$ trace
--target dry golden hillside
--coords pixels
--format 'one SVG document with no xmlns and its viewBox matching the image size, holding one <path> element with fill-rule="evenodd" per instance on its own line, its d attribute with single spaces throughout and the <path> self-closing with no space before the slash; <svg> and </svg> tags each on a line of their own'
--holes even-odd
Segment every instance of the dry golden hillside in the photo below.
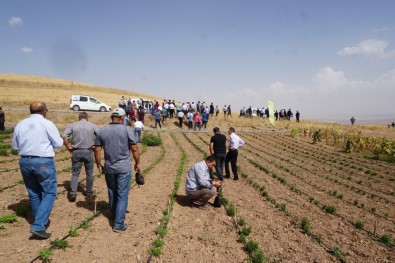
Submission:
<svg viewBox="0 0 395 263">
<path fill-rule="evenodd" d="M 69 105 L 69 101 L 72 94 L 90 95 L 112 106 L 112 107 L 116 106 L 121 96 L 130 97 L 142 97 L 153 100 L 157 99 L 155 96 L 133 91 L 102 87 L 71 81 L 48 78 L 31 76 L 7 74 L 0 74 L 0 87 L 2 94 L 0 101 L 0 105 L 9 108 L 24 108 L 29 105 L 32 101 L 41 100 L 47 103 L 48 107 L 59 110 L 64 109 L 68 109 Z"/>
<path fill-rule="evenodd" d="M 28 109 L 29 105 L 32 101 L 44 101 L 47 105 L 50 111 L 47 117 L 53 121 L 61 129 L 71 122 L 77 120 L 77 114 L 69 109 L 69 102 L 72 94 L 81 94 L 93 96 L 115 108 L 121 96 L 130 97 L 141 97 L 149 99 L 162 101 L 163 98 L 159 98 L 152 94 L 145 94 L 141 92 L 104 87 L 101 87 L 79 82 L 42 77 L 10 74 L 0 74 L 0 106 L 6 111 L 6 126 L 14 126 L 22 119 L 29 115 Z M 261 118 L 239 118 L 238 112 L 234 112 L 232 117 L 224 117 L 221 112 L 218 117 L 210 118 L 208 131 L 211 131 L 213 127 L 217 126 L 224 129 L 230 126 L 245 130 L 270 130 L 274 129 L 288 132 L 293 129 L 302 130 L 307 129 L 328 128 L 346 132 L 353 129 L 359 130 L 367 134 L 395 138 L 395 129 L 389 129 L 384 125 L 357 125 L 353 126 L 349 125 L 303 120 L 297 124 L 294 119 L 290 121 L 276 122 L 275 126 L 270 125 L 268 121 Z M 109 121 L 109 113 L 98 113 L 92 112 L 90 120 L 102 126 Z M 165 129 L 177 129 L 176 121 L 165 124 Z M 147 128 L 152 124 L 149 121 Z"/>
</svg>

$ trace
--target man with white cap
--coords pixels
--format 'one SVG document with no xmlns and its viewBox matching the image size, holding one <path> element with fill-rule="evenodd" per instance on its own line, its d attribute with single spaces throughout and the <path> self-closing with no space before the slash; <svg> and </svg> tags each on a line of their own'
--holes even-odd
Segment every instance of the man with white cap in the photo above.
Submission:
<svg viewBox="0 0 395 263">
<path fill-rule="evenodd" d="M 112 122 L 100 130 L 99 134 L 96 138 L 95 146 L 95 161 L 100 172 L 104 173 L 108 190 L 110 210 L 114 219 L 113 231 L 119 233 L 124 231 L 129 227 L 125 222 L 125 215 L 128 204 L 128 195 L 130 187 L 132 171 L 131 170 L 131 152 L 135 162 L 134 167 L 135 171 L 141 172 L 139 150 L 137 146 L 135 138 L 131 128 L 127 126 L 122 125 L 126 112 L 121 108 L 115 108 L 111 116 Z M 104 147 L 104 167 L 101 163 L 101 151 Z"/>
</svg>

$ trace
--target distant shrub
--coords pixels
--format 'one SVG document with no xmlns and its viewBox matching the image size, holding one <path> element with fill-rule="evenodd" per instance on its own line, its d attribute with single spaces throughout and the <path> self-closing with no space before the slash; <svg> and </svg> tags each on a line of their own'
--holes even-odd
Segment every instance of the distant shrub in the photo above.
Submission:
<svg viewBox="0 0 395 263">
<path fill-rule="evenodd" d="M 364 225 L 364 222 L 360 220 L 357 220 L 354 225 L 356 229 L 363 229 Z"/>
<path fill-rule="evenodd" d="M 392 240 L 390 236 L 386 234 L 384 234 L 380 237 L 380 241 L 385 245 L 388 247 L 393 247 L 394 245 Z"/>
<path fill-rule="evenodd" d="M 325 205 L 323 208 L 325 211 L 326 212 L 330 214 L 336 214 L 336 207 L 331 205 Z"/>
<path fill-rule="evenodd" d="M 147 134 L 143 136 L 142 143 L 148 146 L 158 146 L 162 144 L 162 139 L 158 136 L 156 136 L 152 134 Z"/>
<path fill-rule="evenodd" d="M 310 232 L 310 227 L 311 227 L 309 219 L 307 217 L 303 217 L 301 220 L 301 229 L 307 234 L 311 233 Z"/>
</svg>

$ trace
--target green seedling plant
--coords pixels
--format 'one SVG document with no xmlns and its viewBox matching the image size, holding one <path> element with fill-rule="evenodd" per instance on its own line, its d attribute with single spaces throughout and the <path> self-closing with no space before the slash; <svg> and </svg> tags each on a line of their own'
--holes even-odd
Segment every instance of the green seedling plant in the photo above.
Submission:
<svg viewBox="0 0 395 263">
<path fill-rule="evenodd" d="M 228 216 L 235 216 L 236 214 L 236 208 L 233 204 L 229 204 L 226 211 Z"/>
<path fill-rule="evenodd" d="M 164 244 L 164 243 L 163 239 L 159 238 L 156 238 L 152 243 L 149 251 L 152 255 L 157 257 L 163 254 L 162 248 Z"/>
<path fill-rule="evenodd" d="M 363 229 L 364 225 L 364 222 L 361 220 L 357 220 L 354 225 L 356 229 Z"/>
<path fill-rule="evenodd" d="M 53 251 L 50 249 L 48 248 L 44 248 L 40 250 L 39 255 L 39 259 L 43 261 L 44 262 L 50 262 L 52 259 L 53 255 Z"/>
<path fill-rule="evenodd" d="M 326 213 L 327 211 L 327 213 L 335 215 L 336 213 L 336 207 L 331 205 L 325 205 L 323 208 Z"/>
<path fill-rule="evenodd" d="M 247 223 L 246 222 L 242 217 L 239 217 L 237 221 L 237 222 L 239 226 L 243 226 Z"/>
<path fill-rule="evenodd" d="M 242 235 L 247 236 L 249 236 L 250 235 L 252 231 L 251 232 L 251 227 L 243 227 L 241 231 Z"/>
<path fill-rule="evenodd" d="M 76 226 L 72 226 L 69 231 L 69 235 L 72 237 L 75 237 L 79 235 L 78 230 Z"/>
<path fill-rule="evenodd" d="M 161 238 L 164 238 L 166 236 L 167 232 L 167 225 L 160 225 L 155 229 L 155 233 Z"/>
<path fill-rule="evenodd" d="M 51 245 L 56 249 L 63 249 L 63 250 L 67 248 L 68 246 L 69 248 L 69 244 L 67 240 L 63 239 L 56 239 L 52 241 L 51 240 Z"/>
<path fill-rule="evenodd" d="M 387 234 L 383 234 L 380 238 L 380 242 L 381 242 L 388 247 L 393 247 L 394 245 L 392 238 Z"/>
<path fill-rule="evenodd" d="M 10 214 L 7 214 L 0 217 L 0 223 L 4 224 L 7 223 L 13 223 L 17 221 L 17 215 L 14 213 Z"/>
<path fill-rule="evenodd" d="M 303 217 L 301 220 L 301 229 L 305 232 L 303 233 L 310 234 L 311 223 L 310 222 L 308 218 L 307 217 Z"/>
</svg>

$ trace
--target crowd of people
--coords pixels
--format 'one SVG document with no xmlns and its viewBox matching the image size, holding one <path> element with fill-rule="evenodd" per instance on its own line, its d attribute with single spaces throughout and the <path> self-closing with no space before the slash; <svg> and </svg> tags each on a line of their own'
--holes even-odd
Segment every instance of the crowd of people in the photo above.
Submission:
<svg viewBox="0 0 395 263">
<path fill-rule="evenodd" d="M 112 228 L 114 232 L 123 232 L 129 227 L 125 222 L 125 215 L 128 204 L 128 195 L 131 183 L 132 171 L 131 156 L 134 160 L 134 171 L 141 173 L 141 168 L 139 151 L 136 138 L 130 127 L 123 125 L 126 114 L 125 109 L 117 108 L 111 113 L 111 123 L 100 129 L 94 124 L 88 121 L 89 115 L 85 112 L 79 112 L 79 121 L 70 124 L 61 136 L 55 124 L 45 118 L 48 112 L 46 104 L 42 102 L 33 102 L 30 106 L 30 117 L 19 122 L 15 127 L 12 139 L 12 148 L 18 151 L 20 157 L 19 166 L 27 190 L 34 219 L 29 231 L 37 238 L 47 239 L 52 235 L 46 231 L 49 224 L 49 217 L 53 208 L 57 193 L 57 175 L 54 157 L 55 153 L 54 148 L 66 147 L 71 154 L 72 173 L 68 197 L 70 202 L 75 202 L 77 197 L 78 180 L 82 165 L 85 166 L 87 181 L 85 193 L 87 198 L 94 196 L 93 181 L 93 170 L 95 162 L 100 173 L 104 173 L 108 192 L 109 206 L 113 222 Z M 104 150 L 104 166 L 102 162 L 102 150 Z"/>
<path fill-rule="evenodd" d="M 86 178 L 86 188 L 84 194 L 88 199 L 95 196 L 93 171 L 95 162 L 99 172 L 104 174 L 108 192 L 109 208 L 113 222 L 112 227 L 113 232 L 121 233 L 128 229 L 128 225 L 125 221 L 125 215 L 128 205 L 128 196 L 131 184 L 132 170 L 141 173 L 140 156 L 137 144 L 140 139 L 140 134 L 133 133 L 129 125 L 125 125 L 126 111 L 120 107 L 113 110 L 111 114 L 111 122 L 101 128 L 89 121 L 89 115 L 85 112 L 80 112 L 77 121 L 68 125 L 62 135 L 52 121 L 46 119 L 48 111 L 45 102 L 32 102 L 29 107 L 30 116 L 16 124 L 12 139 L 12 148 L 18 151 L 20 169 L 24 183 L 28 193 L 34 219 L 30 231 L 34 237 L 41 239 L 48 239 L 51 235 L 47 230 L 50 215 L 53 208 L 57 194 L 57 172 L 54 158 L 55 154 L 54 149 L 64 146 L 70 152 L 72 167 L 70 185 L 67 198 L 71 202 L 75 202 L 78 196 L 78 183 L 82 166 L 85 166 Z M 191 201 L 191 205 L 203 209 L 207 209 L 207 203 L 215 194 L 225 178 L 230 178 L 230 163 L 234 181 L 238 180 L 237 165 L 238 148 L 244 146 L 244 141 L 237 135 L 233 127 L 228 128 L 229 142 L 228 148 L 226 144 L 226 136 L 221 134 L 218 127 L 213 128 L 214 136 L 211 137 L 209 150 L 211 155 L 204 160 L 194 164 L 188 172 L 186 178 L 186 197 Z M 208 173 L 215 167 L 217 180 L 213 181 Z M 104 152 L 104 165 L 102 161 L 102 152 Z M 136 120 L 135 124 L 140 122 L 142 125 L 142 120 Z M 134 161 L 133 170 L 131 157 Z M 222 173 L 225 165 L 225 175 Z"/>
</svg>

